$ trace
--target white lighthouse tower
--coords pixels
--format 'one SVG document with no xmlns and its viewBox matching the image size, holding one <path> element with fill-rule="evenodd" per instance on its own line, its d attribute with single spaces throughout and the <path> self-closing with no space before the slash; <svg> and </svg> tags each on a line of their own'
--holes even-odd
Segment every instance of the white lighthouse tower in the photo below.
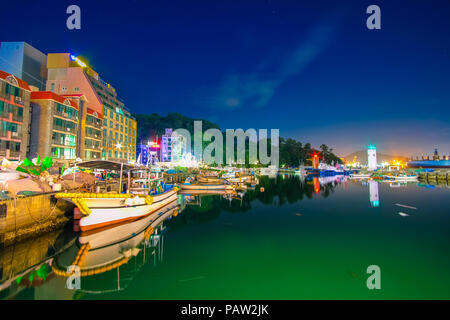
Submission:
<svg viewBox="0 0 450 320">
<path fill-rule="evenodd" d="M 368 150 L 368 170 L 372 171 L 377 169 L 377 160 L 376 149 L 375 145 L 369 145 Z"/>
</svg>

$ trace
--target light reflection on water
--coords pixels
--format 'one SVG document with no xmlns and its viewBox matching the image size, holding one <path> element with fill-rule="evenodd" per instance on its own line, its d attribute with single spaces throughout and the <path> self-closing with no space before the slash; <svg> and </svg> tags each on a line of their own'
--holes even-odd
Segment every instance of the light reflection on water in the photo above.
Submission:
<svg viewBox="0 0 450 320">
<path fill-rule="evenodd" d="M 357 181 L 344 177 L 307 178 L 302 176 L 280 175 L 274 178 L 261 177 L 259 185 L 253 190 L 249 189 L 243 196 L 205 195 L 180 196 L 178 203 L 164 208 L 157 219 L 148 217 L 135 222 L 98 232 L 79 235 L 67 228 L 9 248 L 3 248 L 0 253 L 1 271 L 0 298 L 5 299 L 345 299 L 404 299 L 450 298 L 449 253 L 450 199 L 448 185 L 432 186 L 418 183 L 401 184 L 372 181 Z M 81 290 L 66 289 L 67 278 L 62 273 L 75 259 L 81 248 L 88 243 L 90 247 L 81 267 Z M 366 268 L 373 263 L 379 265 L 382 273 L 382 291 L 372 291 L 366 288 Z M 153 233 L 148 232 L 151 225 Z"/>
</svg>

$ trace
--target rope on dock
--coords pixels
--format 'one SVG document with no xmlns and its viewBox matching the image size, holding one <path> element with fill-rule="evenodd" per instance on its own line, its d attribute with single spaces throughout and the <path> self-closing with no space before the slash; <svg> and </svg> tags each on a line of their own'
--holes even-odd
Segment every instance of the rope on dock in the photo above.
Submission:
<svg viewBox="0 0 450 320">
<path fill-rule="evenodd" d="M 53 213 L 56 207 L 56 203 L 54 206 L 46 216 L 42 217 L 42 219 L 37 219 L 33 217 L 32 212 L 32 211 L 30 203 L 32 200 L 32 198 L 28 198 L 30 199 L 24 199 L 24 201 L 28 201 L 27 205 L 26 205 L 28 213 L 28 214 L 31 218 L 33 220 L 37 223 L 40 223 L 48 219 Z M 51 208 L 51 205 L 50 206 Z"/>
</svg>

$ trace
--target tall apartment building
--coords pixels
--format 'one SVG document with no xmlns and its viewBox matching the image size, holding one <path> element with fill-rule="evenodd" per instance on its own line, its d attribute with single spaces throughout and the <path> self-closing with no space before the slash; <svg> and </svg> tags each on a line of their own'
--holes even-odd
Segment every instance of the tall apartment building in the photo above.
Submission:
<svg viewBox="0 0 450 320">
<path fill-rule="evenodd" d="M 27 154 L 29 146 L 30 114 L 30 94 L 31 90 L 28 84 L 19 78 L 9 73 L 0 70 L 0 156 L 12 160 L 24 159 Z"/>
<path fill-rule="evenodd" d="M 55 54 L 48 54 L 47 61 L 48 73 L 47 90 L 63 95 L 72 95 L 81 94 L 86 98 L 87 108 L 91 110 L 88 114 L 93 115 L 95 114 L 94 118 L 102 119 L 101 136 L 101 158 L 118 161 L 136 161 L 136 135 L 137 125 L 136 121 L 124 104 L 118 97 L 115 89 L 99 77 L 98 73 L 81 60 L 68 53 L 57 53 Z M 91 138 L 97 140 L 98 136 L 96 132 L 89 131 L 84 133 Z M 99 129 L 95 125 L 93 129 Z M 92 152 L 87 154 L 91 156 Z"/>
<path fill-rule="evenodd" d="M 17 77 L 40 90 L 45 90 L 47 77 L 47 65 L 46 67 L 47 56 L 37 49 L 25 42 L 0 42 L 0 69 Z"/>
<path fill-rule="evenodd" d="M 166 128 L 165 133 L 162 137 L 161 150 L 161 162 L 176 162 L 181 160 L 187 149 L 187 142 L 183 136 L 179 135 L 170 128 Z"/>
<path fill-rule="evenodd" d="M 102 159 L 102 146 L 103 140 L 102 136 L 103 120 L 103 116 L 92 109 L 87 108 L 87 112 L 85 117 L 84 126 L 84 140 L 83 149 L 81 155 L 83 159 Z"/>
<path fill-rule="evenodd" d="M 32 135 L 30 139 L 30 151 L 29 156 L 32 158 L 39 156 L 43 158 L 46 156 L 51 156 L 56 160 L 74 160 L 77 156 L 77 147 L 79 132 L 79 107 L 75 102 L 49 91 L 35 91 L 31 93 L 31 102 L 32 114 L 31 129 Z"/>
</svg>

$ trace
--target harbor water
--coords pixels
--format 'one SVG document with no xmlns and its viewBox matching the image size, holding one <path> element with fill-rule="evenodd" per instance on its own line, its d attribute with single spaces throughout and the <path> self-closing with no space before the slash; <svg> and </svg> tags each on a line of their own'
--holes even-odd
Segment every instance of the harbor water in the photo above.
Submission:
<svg viewBox="0 0 450 320">
<path fill-rule="evenodd" d="M 117 232 L 102 231 L 83 236 L 75 232 L 70 224 L 44 239 L 29 239 L 27 244 L 19 243 L 0 249 L 0 299 L 276 299 L 450 299 L 450 189 L 448 185 L 398 184 L 385 182 L 352 180 L 346 177 L 308 178 L 288 174 L 261 178 L 255 189 L 232 197 L 221 195 L 179 195 L 178 203 L 160 214 L 158 220 L 136 222 L 132 225 L 120 226 Z M 83 274 L 83 264 L 78 286 L 68 286 L 68 279 L 61 271 L 72 262 L 81 250 L 88 250 L 86 264 L 92 263 L 98 266 L 95 272 Z M 381 288 L 370 290 L 367 285 L 368 266 L 379 266 Z M 154 231 L 151 235 L 146 227 L 152 223 Z M 89 241 L 90 247 L 83 247 Z"/>
</svg>

